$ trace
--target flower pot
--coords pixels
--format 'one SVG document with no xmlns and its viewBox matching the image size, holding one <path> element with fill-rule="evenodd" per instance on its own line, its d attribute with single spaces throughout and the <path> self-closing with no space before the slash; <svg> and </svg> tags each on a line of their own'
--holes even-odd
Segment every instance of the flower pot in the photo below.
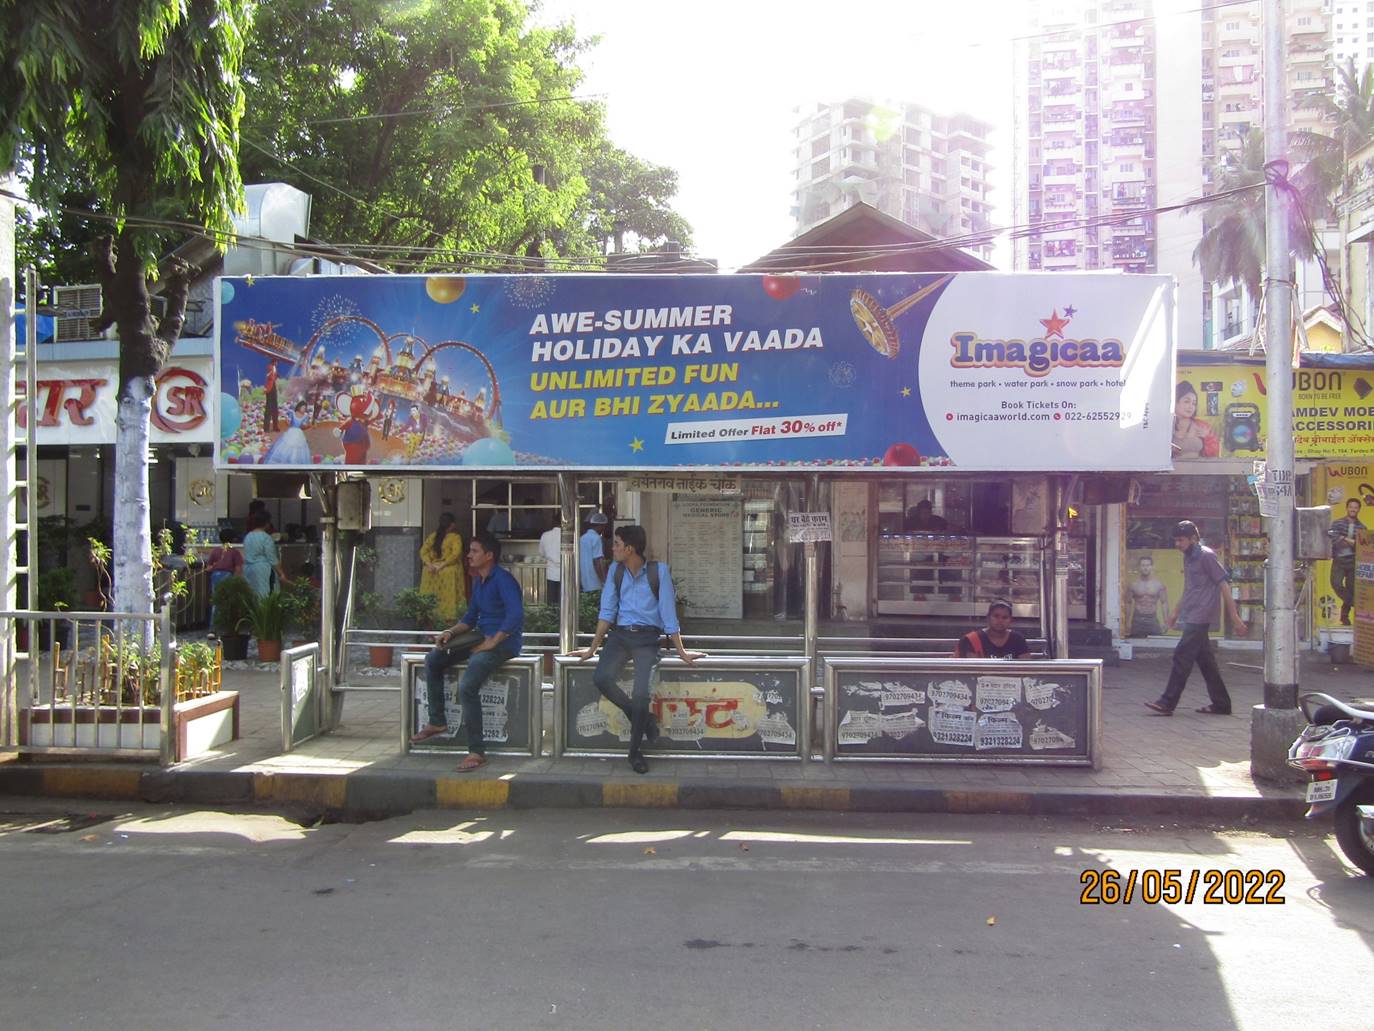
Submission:
<svg viewBox="0 0 1374 1031">
<path fill-rule="evenodd" d="M 244 635 L 228 635 L 221 638 L 222 658 L 227 661 L 241 661 L 247 659 L 248 649 L 248 637 Z"/>
<path fill-rule="evenodd" d="M 290 647 L 294 649 L 314 642 L 315 638 L 298 638 L 291 640 Z"/>
<path fill-rule="evenodd" d="M 388 646 L 368 646 L 369 666 L 380 668 L 388 668 L 392 665 L 394 649 Z"/>
<path fill-rule="evenodd" d="M 90 590 L 83 593 L 82 599 L 84 605 L 88 611 L 98 611 L 103 609 L 103 596 L 99 590 Z"/>
<path fill-rule="evenodd" d="M 282 642 L 279 640 L 268 641 L 258 640 L 258 659 L 262 662 L 276 662 L 280 660 L 282 649 Z"/>
</svg>

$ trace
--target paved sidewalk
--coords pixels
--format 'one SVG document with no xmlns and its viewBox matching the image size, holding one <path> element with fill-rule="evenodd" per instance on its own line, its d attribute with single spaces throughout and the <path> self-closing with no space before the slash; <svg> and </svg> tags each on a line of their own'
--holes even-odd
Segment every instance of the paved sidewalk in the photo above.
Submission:
<svg viewBox="0 0 1374 1031">
<path fill-rule="evenodd" d="M 703 807 L 767 807 L 917 811 L 1083 812 L 1118 816 L 1161 815 L 1229 821 L 1263 817 L 1297 818 L 1302 814 L 1301 785 L 1259 785 L 1249 776 L 1250 709 L 1262 699 L 1261 656 L 1253 650 L 1222 653 L 1223 671 L 1235 703 L 1236 715 L 1218 718 L 1193 712 L 1208 699 L 1196 673 L 1176 714 L 1168 718 L 1152 715 L 1142 702 L 1157 697 L 1168 670 L 1169 652 L 1138 651 L 1134 660 L 1104 670 L 1102 769 L 995 766 L 653 759 L 648 776 L 635 775 L 623 759 L 496 757 L 477 774 L 456 774 L 456 757 L 402 753 L 399 741 L 399 697 L 394 694 L 349 694 L 339 730 L 281 754 L 279 681 L 276 672 L 230 671 L 224 684 L 241 692 L 241 738 L 222 750 L 167 771 L 75 763 L 57 767 L 12 763 L 0 767 L 0 792 L 73 795 L 212 803 L 294 803 L 329 810 L 395 812 L 431 806 L 518 807 L 621 805 Z M 1304 655 L 1302 690 L 1322 690 L 1346 698 L 1374 695 L 1374 675 L 1356 666 L 1333 666 L 1321 655 Z"/>
</svg>

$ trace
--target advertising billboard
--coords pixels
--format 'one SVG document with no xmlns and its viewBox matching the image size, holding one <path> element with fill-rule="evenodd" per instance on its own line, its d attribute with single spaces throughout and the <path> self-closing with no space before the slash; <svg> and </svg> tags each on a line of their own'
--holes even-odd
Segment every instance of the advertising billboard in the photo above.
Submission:
<svg viewBox="0 0 1374 1031">
<path fill-rule="evenodd" d="M 1172 279 L 1156 276 L 965 273 L 961 274 L 412 276 L 226 278 L 219 281 L 217 358 L 222 380 L 216 454 L 220 466 L 363 469 L 632 469 L 820 467 L 1054 471 L 1144 471 L 1169 469 L 1174 320 Z"/>
</svg>

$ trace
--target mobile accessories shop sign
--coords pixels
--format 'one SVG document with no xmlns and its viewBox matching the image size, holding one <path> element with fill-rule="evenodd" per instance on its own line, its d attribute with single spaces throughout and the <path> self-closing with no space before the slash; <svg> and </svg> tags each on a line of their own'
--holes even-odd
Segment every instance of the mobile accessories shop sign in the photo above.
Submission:
<svg viewBox="0 0 1374 1031">
<path fill-rule="evenodd" d="M 806 467 L 1055 471 L 1144 471 L 1169 469 L 1174 317 L 1172 280 L 1159 276 L 966 273 L 761 276 L 402 276 L 221 279 L 217 303 L 219 398 L 216 454 L 219 465 L 365 469 L 500 468 L 633 470 Z"/>
</svg>

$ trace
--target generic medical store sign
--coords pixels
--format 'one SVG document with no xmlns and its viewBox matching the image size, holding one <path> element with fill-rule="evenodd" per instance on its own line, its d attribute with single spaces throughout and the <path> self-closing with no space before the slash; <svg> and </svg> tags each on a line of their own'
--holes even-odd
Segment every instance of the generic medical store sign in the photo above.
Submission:
<svg viewBox="0 0 1374 1031">
<path fill-rule="evenodd" d="M 1170 467 L 1170 416 L 1173 387 L 1173 285 L 1160 276 L 965 273 L 765 276 L 406 276 L 222 279 L 218 299 L 218 462 L 225 466 L 384 468 L 672 469 L 681 467 L 1022 470 L 1163 470 Z"/>
</svg>

